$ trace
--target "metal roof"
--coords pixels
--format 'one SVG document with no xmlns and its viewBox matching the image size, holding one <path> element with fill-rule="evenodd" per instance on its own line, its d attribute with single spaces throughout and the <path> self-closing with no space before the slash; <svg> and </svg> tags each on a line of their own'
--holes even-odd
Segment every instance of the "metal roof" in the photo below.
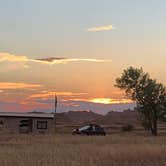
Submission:
<svg viewBox="0 0 166 166">
<path fill-rule="evenodd" d="M 54 118 L 54 114 L 52 113 L 27 113 L 13 112 L 0 112 L 0 117 L 24 117 L 39 118 Z"/>
</svg>

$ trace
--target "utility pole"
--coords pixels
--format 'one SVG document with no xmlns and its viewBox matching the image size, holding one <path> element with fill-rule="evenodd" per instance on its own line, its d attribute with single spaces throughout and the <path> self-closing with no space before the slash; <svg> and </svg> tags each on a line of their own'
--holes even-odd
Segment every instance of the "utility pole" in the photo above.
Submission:
<svg viewBox="0 0 166 166">
<path fill-rule="evenodd" d="M 54 112 L 56 115 L 57 103 L 57 96 L 55 92 L 55 112 Z"/>
<path fill-rule="evenodd" d="M 55 103 L 54 108 L 54 112 L 55 124 L 56 126 L 56 117 L 57 105 L 57 97 L 56 92 L 54 98 L 55 96 L 55 101 L 54 105 Z"/>
</svg>

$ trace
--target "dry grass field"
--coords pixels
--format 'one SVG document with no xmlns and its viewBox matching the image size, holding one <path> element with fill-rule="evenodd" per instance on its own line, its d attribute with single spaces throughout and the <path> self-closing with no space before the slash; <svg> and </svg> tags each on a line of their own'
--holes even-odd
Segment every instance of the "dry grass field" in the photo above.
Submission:
<svg viewBox="0 0 166 166">
<path fill-rule="evenodd" d="M 166 166 L 166 136 L 162 136 L 154 137 L 149 136 L 137 135 L 133 133 L 122 133 L 120 134 L 114 134 L 105 136 L 73 136 L 69 134 L 45 135 L 9 135 L 1 134 L 0 139 L 0 166 Z"/>
</svg>

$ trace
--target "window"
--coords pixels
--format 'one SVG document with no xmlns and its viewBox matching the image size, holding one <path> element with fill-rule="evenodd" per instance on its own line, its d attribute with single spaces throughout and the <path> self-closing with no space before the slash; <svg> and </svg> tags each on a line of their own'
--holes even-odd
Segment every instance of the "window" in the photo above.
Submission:
<svg viewBox="0 0 166 166">
<path fill-rule="evenodd" d="M 2 128 L 4 124 L 2 120 L 0 120 L 0 130 Z"/>
<path fill-rule="evenodd" d="M 29 125 L 29 120 L 21 120 L 20 123 L 20 127 L 28 127 Z"/>
<path fill-rule="evenodd" d="M 47 121 L 37 121 L 37 129 L 47 129 Z"/>
<path fill-rule="evenodd" d="M 81 131 L 86 130 L 90 128 L 90 127 L 91 126 L 87 125 L 82 127 L 78 130 Z"/>
<path fill-rule="evenodd" d="M 19 127 L 20 134 L 21 133 L 27 133 L 32 132 L 32 119 L 23 119 L 25 120 L 20 120 Z"/>
<path fill-rule="evenodd" d="M 0 120 L 0 125 L 3 125 L 4 124 L 2 120 Z"/>
</svg>

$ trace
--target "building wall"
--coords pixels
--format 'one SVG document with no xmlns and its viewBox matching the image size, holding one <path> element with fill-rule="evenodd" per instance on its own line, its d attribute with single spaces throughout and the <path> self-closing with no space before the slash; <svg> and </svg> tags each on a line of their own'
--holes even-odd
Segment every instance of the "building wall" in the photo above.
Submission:
<svg viewBox="0 0 166 166">
<path fill-rule="evenodd" d="M 20 121 L 23 120 L 27 120 L 32 119 L 32 133 L 45 133 L 49 134 L 54 133 L 55 130 L 54 119 L 40 118 L 29 118 L 25 117 L 27 118 L 17 117 L 0 117 L 0 122 L 2 123 L 3 121 L 3 124 L 0 124 L 1 128 L 2 131 L 10 133 L 19 133 L 20 131 Z M 37 129 L 37 121 L 47 121 L 47 129 Z"/>
<path fill-rule="evenodd" d="M 50 133 L 54 133 L 55 130 L 54 119 L 47 119 L 41 118 L 43 119 L 39 118 L 35 118 L 33 119 L 33 123 L 32 132 L 35 133 L 45 133 L 49 134 Z M 37 121 L 47 121 L 47 129 L 37 129 Z"/>
</svg>

